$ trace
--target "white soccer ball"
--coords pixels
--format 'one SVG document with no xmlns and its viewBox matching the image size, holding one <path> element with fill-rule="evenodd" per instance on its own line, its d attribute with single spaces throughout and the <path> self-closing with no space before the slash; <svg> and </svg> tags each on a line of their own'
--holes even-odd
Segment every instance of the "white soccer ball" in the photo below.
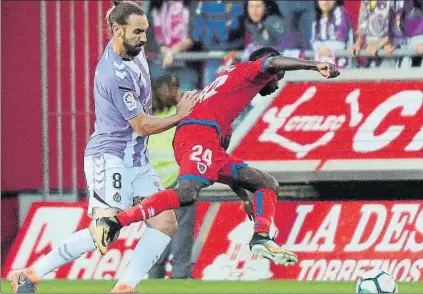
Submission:
<svg viewBox="0 0 423 294">
<path fill-rule="evenodd" d="M 356 293 L 398 293 L 398 286 L 394 278 L 388 273 L 382 270 L 378 269 L 371 269 L 373 270 L 366 271 L 358 280 L 356 284 Z"/>
</svg>

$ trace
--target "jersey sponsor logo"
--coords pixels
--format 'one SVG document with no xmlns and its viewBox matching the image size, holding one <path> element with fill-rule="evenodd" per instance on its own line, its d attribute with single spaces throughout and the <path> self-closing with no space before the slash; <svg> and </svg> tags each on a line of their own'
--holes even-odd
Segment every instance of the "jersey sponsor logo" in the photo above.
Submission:
<svg viewBox="0 0 423 294">
<path fill-rule="evenodd" d="M 135 97 L 133 92 L 127 92 L 123 95 L 123 99 L 125 104 L 130 111 L 135 110 L 136 106 L 136 102 Z"/>
</svg>

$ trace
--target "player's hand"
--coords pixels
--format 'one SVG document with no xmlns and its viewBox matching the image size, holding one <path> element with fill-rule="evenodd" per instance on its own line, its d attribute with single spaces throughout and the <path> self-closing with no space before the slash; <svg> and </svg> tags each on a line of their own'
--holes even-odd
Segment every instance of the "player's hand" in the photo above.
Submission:
<svg viewBox="0 0 423 294">
<path fill-rule="evenodd" d="M 189 91 L 185 92 L 177 105 L 176 115 L 181 119 L 187 116 L 191 113 L 198 101 L 199 95 L 196 90 L 192 90 L 194 91 Z"/>
<path fill-rule="evenodd" d="M 255 219 L 255 216 L 252 202 L 249 200 L 247 201 L 242 201 L 242 207 L 245 212 L 248 216 L 248 218 L 252 221 L 256 220 Z"/>
<path fill-rule="evenodd" d="M 416 46 L 416 53 L 422 55 L 423 55 L 423 43 Z"/>
<path fill-rule="evenodd" d="M 340 73 L 334 64 L 327 62 L 321 62 L 317 64 L 317 68 L 320 74 L 328 79 L 331 78 L 337 77 Z"/>
</svg>

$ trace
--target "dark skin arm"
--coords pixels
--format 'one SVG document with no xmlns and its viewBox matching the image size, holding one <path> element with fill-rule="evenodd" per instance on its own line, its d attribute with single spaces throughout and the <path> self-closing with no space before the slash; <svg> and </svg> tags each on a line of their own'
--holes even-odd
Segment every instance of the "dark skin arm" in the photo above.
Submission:
<svg viewBox="0 0 423 294">
<path fill-rule="evenodd" d="M 280 56 L 276 56 L 267 58 L 264 63 L 264 68 L 268 73 L 275 74 L 281 71 L 307 70 L 317 71 L 323 76 L 327 78 L 333 78 L 338 76 L 339 72 L 334 64 L 326 62 L 320 62 L 288 57 Z"/>
<path fill-rule="evenodd" d="M 332 78 L 336 77 L 340 74 L 335 65 L 330 63 L 324 62 L 319 62 L 306 60 L 302 59 L 279 56 L 274 56 L 266 59 L 264 63 L 264 68 L 268 73 L 276 75 L 277 73 L 277 80 L 283 78 L 285 71 L 304 70 L 312 70 L 317 71 L 323 76 L 327 78 Z M 234 182 L 230 187 L 238 196 L 242 201 L 242 205 L 244 210 L 247 214 L 250 220 L 254 220 L 254 213 L 253 206 L 247 191 L 239 186 Z M 274 89 L 272 89 L 273 85 L 271 85 L 265 88 L 271 87 L 269 92 L 273 92 Z M 275 84 L 274 87 L 277 88 L 277 84 L 274 80 Z M 266 93 L 261 93 L 262 95 L 266 95 Z M 229 140 L 226 144 L 229 145 Z M 226 151 L 227 145 L 225 149 Z"/>
</svg>

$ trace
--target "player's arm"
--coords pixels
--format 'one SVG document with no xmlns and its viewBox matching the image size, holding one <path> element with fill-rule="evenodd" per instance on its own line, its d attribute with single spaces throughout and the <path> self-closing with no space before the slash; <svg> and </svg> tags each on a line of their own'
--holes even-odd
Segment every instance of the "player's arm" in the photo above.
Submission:
<svg viewBox="0 0 423 294">
<path fill-rule="evenodd" d="M 152 116 L 147 114 L 142 111 L 136 116 L 128 121 L 131 125 L 133 129 L 138 135 L 142 136 L 146 136 L 163 132 L 175 126 L 185 117 L 190 114 L 194 107 L 197 101 L 197 96 L 196 91 L 190 91 L 184 93 L 184 94 L 177 105 L 177 109 L 175 114 L 165 117 L 158 117 Z"/>
<path fill-rule="evenodd" d="M 269 73 L 274 74 L 283 71 L 306 70 L 312 70 L 320 72 L 324 77 L 329 78 L 333 78 L 339 75 L 339 71 L 337 69 L 335 65 L 327 62 L 320 62 L 295 58 L 280 56 L 270 57 L 266 58 L 263 62 L 263 70 Z"/>
<path fill-rule="evenodd" d="M 103 86 L 110 96 L 118 110 L 125 120 L 127 120 L 133 129 L 135 133 L 141 136 L 145 136 L 159 133 L 167 130 L 173 127 L 186 116 L 190 114 L 196 103 L 197 96 L 196 91 L 190 91 L 185 93 L 178 103 L 176 113 L 167 117 L 156 117 L 146 114 L 143 110 L 143 106 L 148 102 L 143 102 L 150 97 L 137 97 L 131 80 L 128 76 L 123 76 L 123 78 L 117 77 L 109 77 L 104 80 Z"/>
</svg>

